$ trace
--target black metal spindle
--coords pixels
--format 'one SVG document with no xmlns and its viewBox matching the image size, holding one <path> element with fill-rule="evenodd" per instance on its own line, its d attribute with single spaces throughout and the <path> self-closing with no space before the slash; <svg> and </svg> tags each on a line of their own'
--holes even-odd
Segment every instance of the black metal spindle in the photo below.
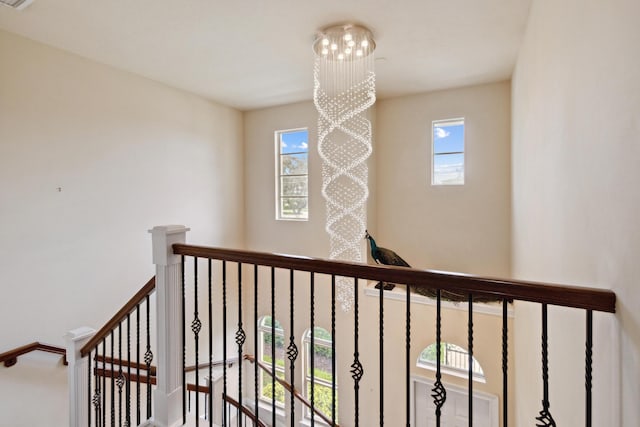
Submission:
<svg viewBox="0 0 640 427">
<path fill-rule="evenodd" d="M 274 267 L 271 267 L 271 352 L 272 384 L 272 412 L 272 426 L 276 426 L 276 373 L 275 368 L 276 364 L 275 345 L 276 347 L 275 328 L 275 271 Z"/>
<path fill-rule="evenodd" d="M 87 406 L 88 426 L 91 426 L 91 422 L 92 416 L 91 418 L 92 409 L 91 411 L 92 399 L 92 395 L 91 380 L 92 376 L 91 367 L 91 361 L 92 353 L 91 350 L 87 356 L 88 357 L 88 361 L 87 365 L 88 367 L 87 376 Z"/>
<path fill-rule="evenodd" d="M 384 425 L 384 303 L 383 305 L 384 297 L 384 287 L 383 283 L 380 283 L 379 292 L 379 422 L 381 427 Z"/>
<path fill-rule="evenodd" d="M 287 354 L 290 364 L 290 380 L 292 389 L 295 389 L 295 362 L 298 355 L 298 350 L 295 343 L 294 324 L 294 270 L 290 270 L 290 324 L 289 326 L 290 330 L 290 339 Z M 295 427 L 295 397 L 294 393 L 290 393 L 290 413 L 291 427 Z"/>
<path fill-rule="evenodd" d="M 227 391 L 227 312 L 226 281 L 226 261 L 222 261 L 222 288 L 223 310 L 223 382 L 223 406 L 226 401 Z M 223 426 L 227 427 L 227 422 L 228 418 L 227 414 L 227 410 L 223 410 Z"/>
<path fill-rule="evenodd" d="M 122 389 L 124 385 L 124 375 L 122 369 L 122 322 L 120 322 L 118 328 L 118 338 L 119 342 L 118 345 L 119 371 L 118 376 L 116 380 L 116 384 L 118 388 L 118 423 L 119 427 L 122 427 Z"/>
<path fill-rule="evenodd" d="M 405 355 L 406 359 L 405 361 L 406 365 L 405 380 L 405 416 L 406 420 L 405 423 L 406 427 L 410 427 L 410 418 L 411 414 L 410 407 L 410 388 L 411 382 L 410 378 L 411 364 L 410 358 L 411 342 L 411 333 L 410 318 L 411 314 L 410 305 L 410 285 L 406 284 L 406 301 L 405 305 L 406 311 L 405 317 L 406 317 L 405 339 L 406 343 Z"/>
<path fill-rule="evenodd" d="M 311 338 L 310 349 L 311 385 L 310 401 L 311 405 L 311 427 L 315 427 L 315 323 L 315 276 L 313 272 L 311 272 L 310 277 L 310 318 Z"/>
<path fill-rule="evenodd" d="M 254 267 L 254 335 L 254 405 L 256 418 L 259 419 L 259 394 L 258 349 L 258 337 L 259 333 L 258 324 L 258 266 L 256 263 Z"/>
<path fill-rule="evenodd" d="M 151 418 L 152 414 L 152 410 L 151 403 L 152 399 L 151 392 L 151 365 L 153 358 L 153 354 L 151 350 L 150 337 L 150 299 L 148 294 L 145 299 L 146 305 L 146 351 L 144 355 L 144 359 L 146 366 L 147 381 L 146 382 L 147 388 L 146 405 L 147 419 Z"/>
<path fill-rule="evenodd" d="M 355 426 L 359 427 L 359 383 L 364 373 L 363 367 L 359 359 L 359 347 L 358 343 L 359 335 L 359 303 L 358 280 L 356 277 L 354 280 L 354 361 L 351 366 L 351 373 L 354 381 L 355 407 L 354 406 L 355 412 L 354 416 L 355 420 Z"/>
<path fill-rule="evenodd" d="M 441 409 L 446 400 L 446 390 L 441 381 L 441 347 L 442 343 L 441 338 L 441 290 L 437 288 L 436 297 L 436 376 L 436 380 L 433 387 L 431 396 L 434 400 L 436 420 L 436 426 L 440 427 L 441 421 Z"/>
<path fill-rule="evenodd" d="M 140 341 L 141 343 L 140 334 L 140 304 L 137 304 L 136 307 L 136 375 L 138 379 L 136 383 L 136 425 L 140 425 L 141 419 L 141 407 L 140 384 Z"/>
<path fill-rule="evenodd" d="M 331 344 L 332 348 L 331 350 L 332 358 L 331 362 L 332 366 L 332 401 L 331 405 L 332 423 L 335 427 L 336 415 L 336 368 L 335 351 L 336 333 L 335 329 L 336 325 L 335 310 L 335 290 L 336 286 L 335 279 L 335 275 L 331 275 L 331 280 Z"/>
<path fill-rule="evenodd" d="M 106 426 L 106 367 L 107 353 L 106 336 L 103 340 L 103 349 L 102 370 L 103 372 L 102 379 L 102 426 Z"/>
<path fill-rule="evenodd" d="M 181 339 L 182 349 L 182 402 L 183 424 L 186 424 L 186 417 L 187 407 L 186 396 L 187 392 L 186 385 L 186 318 L 186 312 L 185 308 L 186 304 L 185 262 L 185 256 L 181 255 L 181 290 L 182 320 L 182 335 Z M 194 264 L 197 264 L 197 258 L 195 258 Z"/>
<path fill-rule="evenodd" d="M 508 323 L 507 325 L 508 317 L 508 301 L 505 297 L 503 301 L 503 307 L 502 320 L 503 324 L 502 335 L 502 361 L 503 383 L 503 397 L 502 401 L 503 407 L 503 427 L 508 427 Z"/>
<path fill-rule="evenodd" d="M 111 427 L 115 427 L 115 385 L 114 368 L 115 370 L 114 362 L 115 354 L 114 356 L 115 339 L 113 329 L 110 334 L 110 341 L 111 345 L 110 349 L 111 363 L 110 375 L 111 381 L 111 396 L 110 403 L 111 403 L 110 407 L 111 411 Z"/>
<path fill-rule="evenodd" d="M 473 427 L 473 297 L 471 293 L 469 293 L 468 298 L 468 366 L 468 423 L 469 427 Z"/>
<path fill-rule="evenodd" d="M 592 365 L 593 343 L 593 314 L 592 310 L 586 310 L 586 328 L 585 361 L 585 425 L 588 427 L 592 427 Z"/>
<path fill-rule="evenodd" d="M 209 339 L 209 378 L 208 382 L 209 386 L 208 399 L 208 411 L 209 426 L 213 426 L 213 354 L 213 339 L 212 298 L 212 261 L 209 257 L 208 262 L 208 319 L 209 327 L 208 325 Z"/>
<path fill-rule="evenodd" d="M 549 391 L 548 384 L 549 386 L 548 363 L 548 346 L 547 323 L 547 304 L 543 302 L 542 307 L 542 367 L 543 389 L 543 396 L 542 405 L 543 407 L 536 419 L 541 424 L 536 424 L 537 427 L 555 427 L 556 425 L 554 420 L 549 410 L 550 405 L 549 400 Z"/>
<path fill-rule="evenodd" d="M 194 335 L 195 351 L 195 367 L 196 365 L 195 373 L 196 397 L 195 401 L 196 413 L 195 417 L 196 419 L 196 426 L 199 427 L 199 400 L 198 396 L 199 376 L 199 371 L 198 367 L 199 361 L 199 334 L 202 325 L 198 313 L 198 258 L 194 256 L 194 318 L 191 325 L 191 329 Z"/>
<path fill-rule="evenodd" d="M 243 329 L 243 324 L 242 320 L 243 316 L 242 307 L 242 263 L 237 263 L 238 271 L 238 329 L 236 333 L 236 342 L 238 349 L 238 401 L 241 407 L 243 403 L 242 396 L 243 385 L 242 380 L 242 374 L 243 346 L 246 339 L 246 335 Z M 240 426 L 240 416 L 237 420 Z"/>
<path fill-rule="evenodd" d="M 128 365 L 127 370 L 126 395 L 126 404 L 125 423 L 125 427 L 131 427 L 131 411 L 130 402 L 131 394 L 130 396 L 131 380 L 131 357 L 130 324 L 130 313 L 128 313 L 126 318 L 127 324 L 127 363 Z"/>
</svg>

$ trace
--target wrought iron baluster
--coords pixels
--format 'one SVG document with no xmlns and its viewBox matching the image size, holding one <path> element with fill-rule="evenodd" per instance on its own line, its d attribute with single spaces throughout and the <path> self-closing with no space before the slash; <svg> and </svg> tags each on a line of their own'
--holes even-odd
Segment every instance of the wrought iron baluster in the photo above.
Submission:
<svg viewBox="0 0 640 427">
<path fill-rule="evenodd" d="M 147 419 L 151 418 L 152 414 L 152 410 L 151 403 L 152 399 L 151 392 L 151 365 L 153 358 L 153 354 L 151 350 L 150 337 L 150 299 L 148 294 L 145 299 L 146 305 L 146 351 L 144 355 L 144 360 L 146 365 L 147 381 L 147 388 L 146 405 Z"/>
<path fill-rule="evenodd" d="M 311 382 L 311 391 L 310 395 L 311 411 L 311 427 L 315 427 L 315 354 L 315 324 L 314 326 L 315 318 L 315 277 L 313 271 L 310 274 L 310 317 L 311 339 L 310 350 Z"/>
<path fill-rule="evenodd" d="M 587 427 L 592 427 L 592 365 L 593 343 L 593 310 L 586 310 L 586 328 L 585 361 L 585 423 Z"/>
<path fill-rule="evenodd" d="M 503 427 L 508 427 L 508 323 L 507 325 L 508 317 L 508 301 L 505 297 L 503 301 L 503 307 L 502 320 L 503 324 L 502 335 L 502 361 L 503 383 L 503 397 L 502 401 L 503 407 Z"/>
<path fill-rule="evenodd" d="M 87 356 L 88 358 L 88 362 L 87 364 L 88 368 L 87 375 L 88 380 L 87 385 L 87 395 L 88 397 L 87 402 L 87 406 L 88 426 L 91 426 L 91 415 L 92 395 L 91 380 L 92 376 L 91 367 L 91 362 L 92 352 L 91 350 Z"/>
<path fill-rule="evenodd" d="M 116 379 L 116 383 L 118 390 L 118 426 L 122 427 L 122 390 L 125 381 L 124 376 L 122 369 L 122 322 L 120 322 L 118 328 L 118 337 L 119 343 L 118 347 L 119 369 L 118 376 Z"/>
<path fill-rule="evenodd" d="M 355 412 L 354 416 L 355 420 L 355 426 L 359 427 L 359 384 L 364 372 L 362 365 L 359 359 L 359 349 L 358 342 L 359 336 L 358 332 L 359 326 L 359 302 L 358 279 L 354 277 L 354 361 L 351 366 L 351 372 L 354 382 L 355 404 Z"/>
<path fill-rule="evenodd" d="M 138 379 L 136 383 L 136 425 L 140 425 L 141 419 L 141 407 L 140 384 L 140 341 L 141 343 L 140 334 L 140 304 L 137 304 L 136 307 L 136 375 Z"/>
<path fill-rule="evenodd" d="M 411 338 L 411 331 L 410 318 L 411 314 L 410 305 L 410 285 L 406 284 L 406 301 L 405 305 L 406 311 L 406 323 L 405 338 L 406 344 L 405 355 L 406 359 L 405 361 L 406 365 L 405 392 L 406 398 L 405 402 L 406 422 L 405 420 L 406 427 L 410 427 L 410 415 L 411 417 L 410 408 L 410 376 L 411 364 L 410 360 Z"/>
<path fill-rule="evenodd" d="M 197 427 L 199 426 L 199 397 L 198 393 L 199 379 L 199 371 L 198 367 L 199 363 L 199 334 L 202 325 L 198 313 L 198 258 L 194 256 L 194 318 L 191 324 L 191 329 L 194 335 L 195 351 L 195 381 L 196 389 L 195 394 L 196 398 L 195 401 L 196 415 L 195 415 Z"/>
<path fill-rule="evenodd" d="M 223 380 L 223 408 L 225 405 L 227 394 L 227 309 L 226 286 L 226 261 L 222 261 L 222 288 L 223 310 Z M 223 410 L 223 426 L 227 427 L 228 415 L 227 409 Z"/>
<path fill-rule="evenodd" d="M 259 419 L 259 384 L 258 361 L 258 337 L 259 333 L 258 316 L 258 265 L 254 263 L 254 334 L 254 358 L 255 356 L 254 365 L 254 405 L 256 418 Z"/>
<path fill-rule="evenodd" d="M 384 297 L 384 287 L 382 283 L 380 283 L 379 294 L 379 422 L 381 427 L 384 425 L 384 310 L 384 303 L 383 305 Z"/>
<path fill-rule="evenodd" d="M 243 383 L 242 382 L 242 368 L 243 346 L 246 339 L 246 335 L 243 329 L 242 314 L 242 265 L 239 261 L 237 265 L 238 269 L 238 329 L 236 333 L 236 342 L 238 349 L 238 401 L 241 407 L 243 403 L 242 396 Z M 240 416 L 237 420 L 240 426 Z M 240 408 L 239 409 L 239 413 L 241 413 Z"/>
<path fill-rule="evenodd" d="M 434 400 L 436 420 L 436 426 L 440 427 L 441 421 L 441 409 L 446 400 L 446 390 L 441 381 L 441 347 L 442 343 L 441 338 L 441 290 L 437 288 L 436 299 L 436 377 L 436 381 L 435 381 L 431 396 Z"/>
<path fill-rule="evenodd" d="M 107 357 L 106 336 L 103 340 L 103 348 L 102 371 L 103 371 L 102 382 L 102 426 L 106 426 L 106 386 L 106 363 Z"/>
<path fill-rule="evenodd" d="M 536 424 L 537 427 L 555 427 L 556 425 L 554 420 L 549 410 L 550 405 L 549 401 L 548 378 L 548 346 L 547 323 L 547 304 L 542 303 L 542 366 L 543 388 L 543 392 L 542 409 L 536 419 L 540 424 Z"/>
<path fill-rule="evenodd" d="M 209 384 L 208 400 L 209 404 L 206 412 L 209 420 L 209 426 L 213 427 L 213 350 L 213 326 L 212 311 L 213 307 L 212 302 L 212 261 L 210 257 L 208 260 L 208 318 L 209 326 L 208 330 L 209 334 L 209 375 L 208 386 Z"/>
<path fill-rule="evenodd" d="M 185 309 L 186 303 L 185 261 L 185 256 L 181 255 L 181 278 L 182 302 L 181 300 L 182 308 L 182 326 L 183 324 L 181 341 L 182 347 L 182 402 L 183 424 L 186 424 L 186 415 L 187 407 L 186 396 L 187 392 L 186 387 L 186 325 L 186 313 Z M 194 257 L 194 264 L 197 264 L 197 258 Z"/>
<path fill-rule="evenodd" d="M 468 298 L 468 366 L 468 390 L 469 388 L 468 397 L 468 423 L 469 427 L 473 427 L 473 297 L 471 293 L 469 293 Z"/>
<path fill-rule="evenodd" d="M 276 380 L 275 382 L 276 375 L 275 366 L 276 366 L 275 343 L 276 340 L 275 333 L 275 271 L 274 267 L 271 267 L 271 348 L 272 388 L 271 387 L 272 393 L 272 426 L 276 426 Z"/>
<path fill-rule="evenodd" d="M 295 364 L 298 354 L 298 350 L 295 343 L 294 326 L 294 270 L 290 270 L 290 342 L 287 350 L 287 354 L 290 364 L 290 380 L 292 389 L 295 389 Z M 295 427 L 295 397 L 294 393 L 290 393 L 290 413 L 291 427 Z"/>
<path fill-rule="evenodd" d="M 331 335 L 332 339 L 331 344 L 332 348 L 331 350 L 332 358 L 331 362 L 332 366 L 332 398 L 331 407 L 332 423 L 335 427 L 336 415 L 336 369 L 335 350 L 336 334 L 335 328 L 336 324 L 335 311 L 335 289 L 336 291 L 335 275 L 331 275 Z"/>
<path fill-rule="evenodd" d="M 126 404 L 125 423 L 125 427 L 131 427 L 131 411 L 130 402 L 131 394 L 130 396 L 131 378 L 131 357 L 130 324 L 130 313 L 128 313 L 126 318 L 127 324 L 127 361 L 128 365 L 127 372 L 128 373 L 126 385 Z"/>
<path fill-rule="evenodd" d="M 114 368 L 115 370 L 114 361 L 115 356 L 114 353 L 114 343 L 115 339 L 113 329 L 110 334 L 111 350 L 111 367 L 110 371 L 111 385 L 111 406 L 110 404 L 111 412 L 111 427 L 115 427 L 115 385 Z"/>
</svg>

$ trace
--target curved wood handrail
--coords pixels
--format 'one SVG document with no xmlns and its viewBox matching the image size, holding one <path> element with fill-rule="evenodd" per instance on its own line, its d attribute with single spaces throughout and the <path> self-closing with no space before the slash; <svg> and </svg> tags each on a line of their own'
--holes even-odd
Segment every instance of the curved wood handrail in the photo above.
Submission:
<svg viewBox="0 0 640 427">
<path fill-rule="evenodd" d="M 209 368 L 209 364 L 208 362 L 202 363 L 197 366 L 193 365 L 185 366 L 184 371 L 189 372 L 202 369 Z M 230 367 L 239 360 L 237 357 L 226 359 L 226 364 Z M 211 367 L 221 366 L 225 364 L 225 360 L 218 360 L 211 363 Z"/>
<path fill-rule="evenodd" d="M 103 326 L 82 348 L 80 351 L 81 357 L 87 356 L 103 339 L 109 335 L 114 328 L 118 326 L 120 322 L 124 320 L 128 314 L 132 312 L 139 303 L 150 293 L 155 290 L 155 275 Z"/>
<path fill-rule="evenodd" d="M 234 399 L 227 395 L 223 395 L 223 400 L 241 410 L 243 414 L 244 414 L 252 420 L 255 426 L 262 427 L 268 427 L 261 420 L 257 418 L 255 414 L 245 406 L 241 405 Z"/>
<path fill-rule="evenodd" d="M 290 384 L 284 380 L 276 377 L 276 382 L 283 386 L 283 388 L 294 395 L 294 397 L 298 400 L 305 406 L 312 411 L 318 416 L 326 423 L 331 426 L 339 427 L 338 423 L 335 423 L 328 417 L 323 413 L 316 408 L 312 406 L 310 402 L 298 391 Z M 245 353 L 244 358 L 252 363 L 257 363 L 258 367 L 265 371 L 269 376 L 273 377 L 271 370 L 269 367 L 258 361 L 256 362 L 255 357 Z"/>
<path fill-rule="evenodd" d="M 616 308 L 616 294 L 608 289 L 592 288 L 476 276 L 458 273 L 414 269 L 401 267 L 378 265 L 312 258 L 307 257 L 248 251 L 179 244 L 173 244 L 174 254 L 192 256 L 303 271 L 401 284 L 409 284 L 414 287 L 462 292 L 508 299 L 525 301 L 614 313 Z"/>
<path fill-rule="evenodd" d="M 27 353 L 37 350 L 62 355 L 63 357 L 63 364 L 68 365 L 66 354 L 66 350 L 63 348 L 37 342 L 33 342 L 33 343 L 22 346 L 1 354 L 0 355 L 0 363 L 4 363 L 5 367 L 10 367 L 16 364 L 18 357 Z"/>
</svg>

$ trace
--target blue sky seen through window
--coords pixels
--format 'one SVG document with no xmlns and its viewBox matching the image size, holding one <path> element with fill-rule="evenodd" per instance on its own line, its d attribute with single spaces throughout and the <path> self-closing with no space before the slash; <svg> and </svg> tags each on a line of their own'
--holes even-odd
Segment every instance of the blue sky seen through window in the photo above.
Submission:
<svg viewBox="0 0 640 427">
<path fill-rule="evenodd" d="M 454 120 L 439 121 L 433 123 L 433 168 L 432 185 L 457 185 L 464 184 L 464 119 L 456 119 Z"/>
<path fill-rule="evenodd" d="M 308 151 L 308 130 L 300 130 L 298 131 L 287 132 L 281 134 L 280 145 L 281 154 L 286 154 L 306 152 Z"/>
</svg>

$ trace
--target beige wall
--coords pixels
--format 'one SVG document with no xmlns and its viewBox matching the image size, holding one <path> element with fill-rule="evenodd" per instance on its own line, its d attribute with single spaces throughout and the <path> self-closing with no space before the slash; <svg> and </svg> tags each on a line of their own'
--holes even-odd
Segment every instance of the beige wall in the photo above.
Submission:
<svg viewBox="0 0 640 427">
<path fill-rule="evenodd" d="M 513 81 L 513 274 L 519 277 L 610 288 L 618 295 L 617 315 L 595 315 L 595 426 L 637 426 L 640 422 L 640 320 L 638 282 L 640 275 L 640 229 L 638 225 L 640 169 L 637 164 L 640 157 L 640 85 L 637 71 L 640 67 L 637 42 L 640 38 L 640 2 L 627 0 L 561 1 L 534 1 Z M 550 345 L 551 411 L 558 425 L 575 426 L 584 425 L 583 411 L 571 409 L 569 404 L 583 399 L 584 314 L 552 309 L 550 315 Z M 516 334 L 518 425 L 531 424 L 540 407 L 542 392 L 540 381 L 540 343 L 529 338 L 539 336 L 540 308 L 520 304 L 516 311 Z"/>
<path fill-rule="evenodd" d="M 508 81 L 494 84 L 456 89 L 380 101 L 377 106 L 377 151 L 374 155 L 378 177 L 376 187 L 378 224 L 375 236 L 379 245 L 393 249 L 414 267 L 499 276 L 508 276 L 510 269 L 510 89 Z M 430 186 L 431 166 L 431 121 L 459 117 L 465 117 L 465 186 Z"/>
<path fill-rule="evenodd" d="M 0 257 L 0 322 L 2 329 L 0 352 L 37 340 L 62 346 L 64 332 L 82 325 L 98 328 L 153 275 L 150 236 L 145 231 L 158 224 L 179 223 L 192 227 L 188 241 L 234 247 L 243 245 L 243 200 L 242 117 L 238 111 L 206 101 L 202 98 L 0 31 Z M 0 425 L 33 425 L 42 421 L 37 404 L 27 397 L 24 385 L 17 384 L 30 363 L 21 359 L 13 369 L 0 368 Z M 31 389 L 60 400 L 54 406 L 63 407 L 46 424 L 66 425 L 66 394 L 57 391 L 65 370 L 58 366 L 53 373 L 27 378 Z M 57 359 L 47 355 L 46 366 L 57 366 Z"/>
</svg>

